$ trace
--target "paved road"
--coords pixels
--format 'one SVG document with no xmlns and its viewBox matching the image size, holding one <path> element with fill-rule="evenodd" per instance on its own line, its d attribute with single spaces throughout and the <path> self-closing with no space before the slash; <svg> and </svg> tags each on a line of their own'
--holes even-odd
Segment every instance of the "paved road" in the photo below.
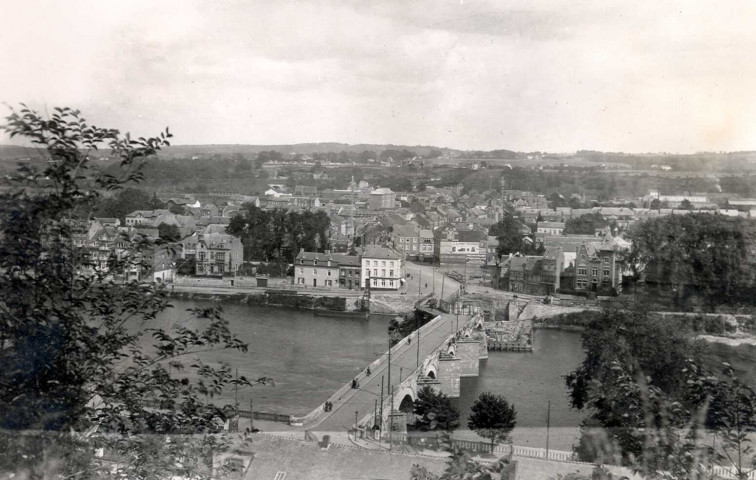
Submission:
<svg viewBox="0 0 756 480">
<path fill-rule="evenodd" d="M 384 376 L 385 394 L 390 394 L 390 388 L 388 382 L 388 364 L 386 354 L 381 359 L 381 363 L 373 369 L 368 381 L 363 381 L 359 389 L 351 389 L 347 391 L 340 401 L 334 402 L 333 410 L 322 417 L 318 423 L 306 427 L 310 431 L 343 431 L 352 428 L 355 422 L 355 411 L 359 412 L 357 417 L 361 418 L 366 414 L 374 412 L 376 399 L 380 404 L 381 392 L 381 377 Z M 420 335 L 420 362 L 422 363 L 431 352 L 449 338 L 457 324 L 457 315 L 443 314 L 442 319 L 429 331 L 423 330 Z M 416 331 L 412 336 L 412 345 L 404 345 L 397 351 L 392 352 L 391 364 L 391 383 L 396 386 L 400 383 L 400 367 L 403 380 L 416 368 L 418 345 Z M 460 314 L 458 322 L 460 328 L 471 317 Z"/>
<path fill-rule="evenodd" d="M 407 262 L 405 266 L 405 273 L 412 275 L 407 280 L 407 290 L 408 294 L 425 294 L 435 292 L 436 297 L 440 297 L 443 287 L 443 296 L 446 298 L 459 290 L 459 283 L 451 278 L 442 276 L 443 269 L 426 264 Z"/>
</svg>

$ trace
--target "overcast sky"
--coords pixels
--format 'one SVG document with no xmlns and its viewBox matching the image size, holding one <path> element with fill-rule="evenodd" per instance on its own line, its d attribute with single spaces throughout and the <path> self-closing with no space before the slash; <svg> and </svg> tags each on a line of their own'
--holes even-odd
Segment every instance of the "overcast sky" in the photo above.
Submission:
<svg viewBox="0 0 756 480">
<path fill-rule="evenodd" d="M 756 1 L 555 2 L 551 1 L 286 1 L 57 1 L 5 1 L 0 16 L 0 100 L 11 105 L 22 101 L 41 108 L 67 105 L 80 109 L 93 123 L 150 135 L 169 125 L 178 144 L 237 143 L 265 144 L 317 142 L 420 144 L 469 149 L 572 151 L 579 149 L 634 152 L 661 151 L 682 152 L 756 149 Z"/>
</svg>

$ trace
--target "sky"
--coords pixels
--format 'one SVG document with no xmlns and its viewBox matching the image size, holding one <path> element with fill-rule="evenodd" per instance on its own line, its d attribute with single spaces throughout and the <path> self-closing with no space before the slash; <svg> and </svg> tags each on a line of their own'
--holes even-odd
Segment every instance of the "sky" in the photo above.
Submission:
<svg viewBox="0 0 756 480">
<path fill-rule="evenodd" d="M 748 1 L 498 1 L 377 1 L 158 1 L 4 0 L 0 26 L 0 102 L 13 106 L 22 101 L 44 112 L 56 106 L 77 107 L 92 124 L 150 136 L 170 125 L 176 144 L 280 144 L 314 142 L 376 143 L 438 146 L 462 149 L 567 152 L 583 149 L 631 152 L 676 152 L 756 150 L 756 27 L 756 2 Z"/>
</svg>

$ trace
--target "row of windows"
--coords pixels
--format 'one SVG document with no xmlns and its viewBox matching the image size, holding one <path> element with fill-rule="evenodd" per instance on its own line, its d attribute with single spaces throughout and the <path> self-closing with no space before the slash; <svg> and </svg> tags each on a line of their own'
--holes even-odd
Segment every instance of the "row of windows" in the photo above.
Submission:
<svg viewBox="0 0 756 480">
<path fill-rule="evenodd" d="M 378 266 L 378 262 L 377 260 L 373 260 L 372 262 L 372 266 Z M 384 259 L 381 262 L 381 266 L 385 267 L 387 263 Z M 394 261 L 390 261 L 388 262 L 390 267 L 394 267 Z M 370 266 L 370 260 L 366 260 L 366 262 L 365 266 Z"/>
<path fill-rule="evenodd" d="M 579 267 L 578 270 L 578 275 L 587 275 L 587 268 L 583 267 Z M 599 273 L 598 274 L 599 270 L 597 268 L 593 268 L 591 272 L 592 272 L 592 276 L 596 277 Z M 604 276 L 608 276 L 610 275 L 610 271 L 608 268 L 603 270 L 603 274 Z"/>
<path fill-rule="evenodd" d="M 368 276 L 379 277 L 378 273 L 378 269 L 374 269 L 372 270 L 372 274 L 371 276 L 371 271 L 370 269 L 366 269 L 366 275 Z M 381 273 L 380 277 L 386 277 L 386 269 L 382 269 L 380 271 Z M 389 271 L 389 277 L 394 277 L 394 270 L 392 269 L 390 270 Z"/>
<path fill-rule="evenodd" d="M 379 286 L 379 282 L 381 287 L 385 287 L 387 286 L 391 288 L 395 287 L 394 286 L 394 281 L 392 280 L 382 280 L 372 279 L 372 286 L 376 287 Z"/>
</svg>

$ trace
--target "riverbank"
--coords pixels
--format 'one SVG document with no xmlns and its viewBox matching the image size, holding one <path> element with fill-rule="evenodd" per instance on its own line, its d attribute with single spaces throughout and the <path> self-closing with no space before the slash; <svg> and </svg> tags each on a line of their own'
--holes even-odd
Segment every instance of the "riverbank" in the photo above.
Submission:
<svg viewBox="0 0 756 480">
<path fill-rule="evenodd" d="M 362 312 L 362 297 L 351 297 L 324 295 L 276 290 L 266 290 L 258 293 L 218 291 L 204 291 L 188 290 L 176 288 L 168 292 L 170 298 L 190 301 L 194 300 L 237 303 L 265 307 L 284 307 L 302 310 L 346 312 Z"/>
</svg>

